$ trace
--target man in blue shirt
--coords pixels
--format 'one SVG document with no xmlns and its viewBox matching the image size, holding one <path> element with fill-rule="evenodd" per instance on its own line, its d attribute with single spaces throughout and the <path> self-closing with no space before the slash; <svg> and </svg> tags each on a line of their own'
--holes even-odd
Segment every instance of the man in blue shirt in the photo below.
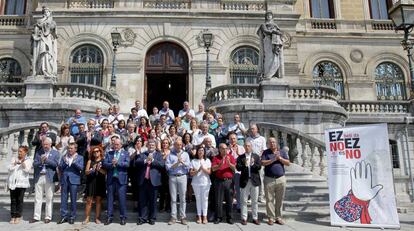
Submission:
<svg viewBox="0 0 414 231">
<path fill-rule="evenodd" d="M 282 203 L 284 196 L 286 186 L 286 182 L 284 165 L 289 166 L 290 162 L 286 152 L 279 152 L 279 146 L 276 139 L 274 137 L 270 137 L 268 140 L 269 149 L 265 150 L 262 155 L 262 164 L 265 168 L 264 187 L 265 191 L 266 203 L 266 207 L 268 219 L 268 224 L 272 226 L 274 221 L 281 225 L 285 224 L 281 217 L 281 211 Z"/>
<path fill-rule="evenodd" d="M 70 134 L 73 136 L 77 135 L 79 132 L 79 124 L 84 124 L 85 127 L 87 123 L 86 118 L 81 115 L 81 110 L 76 108 L 75 115 L 69 118 L 66 123 L 69 124 L 70 128 Z"/>
<path fill-rule="evenodd" d="M 166 160 L 166 168 L 168 172 L 169 178 L 169 186 L 171 198 L 171 218 L 168 224 L 171 225 L 176 223 L 177 217 L 177 189 L 179 194 L 180 200 L 180 210 L 181 222 L 183 225 L 187 225 L 186 214 L 186 201 L 187 175 L 189 171 L 190 167 L 190 159 L 188 153 L 182 150 L 183 143 L 181 138 L 177 138 L 174 144 L 174 149 L 171 153 Z"/>
</svg>

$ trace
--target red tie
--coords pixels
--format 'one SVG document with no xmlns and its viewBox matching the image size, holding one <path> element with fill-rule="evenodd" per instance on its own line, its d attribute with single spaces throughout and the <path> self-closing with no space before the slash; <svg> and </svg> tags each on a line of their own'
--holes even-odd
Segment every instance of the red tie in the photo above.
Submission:
<svg viewBox="0 0 414 231">
<path fill-rule="evenodd" d="M 147 162 L 147 166 L 145 175 L 145 179 L 150 179 L 150 166 L 151 162 Z"/>
</svg>

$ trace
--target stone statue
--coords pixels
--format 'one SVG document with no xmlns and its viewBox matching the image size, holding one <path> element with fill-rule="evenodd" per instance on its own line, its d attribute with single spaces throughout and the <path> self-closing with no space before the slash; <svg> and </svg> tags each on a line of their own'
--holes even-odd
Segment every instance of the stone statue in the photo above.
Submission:
<svg viewBox="0 0 414 231">
<path fill-rule="evenodd" d="M 273 15 L 271 11 L 267 11 L 265 15 L 265 23 L 261 24 L 257 32 L 260 39 L 260 49 L 258 69 L 258 75 L 261 80 L 268 80 L 272 78 L 277 74 L 278 79 L 282 77 L 280 71 L 282 57 L 283 51 L 282 32 L 275 22 L 273 22 Z"/>
<path fill-rule="evenodd" d="M 53 79 L 57 77 L 57 46 L 56 23 L 52 17 L 51 12 L 48 7 L 43 6 L 42 11 L 43 17 L 37 21 L 34 27 L 34 32 L 32 36 L 33 54 L 33 59 L 32 68 L 33 76 L 39 76 L 39 75 Z"/>
</svg>

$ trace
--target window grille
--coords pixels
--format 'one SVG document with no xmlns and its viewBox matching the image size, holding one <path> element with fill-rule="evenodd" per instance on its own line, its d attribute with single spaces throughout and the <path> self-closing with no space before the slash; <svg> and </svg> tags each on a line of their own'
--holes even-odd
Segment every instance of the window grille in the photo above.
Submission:
<svg viewBox="0 0 414 231">
<path fill-rule="evenodd" d="M 101 50 L 95 46 L 91 45 L 84 45 L 75 49 L 72 53 L 70 60 L 71 60 L 70 67 L 70 77 L 72 83 L 77 83 L 94 85 L 102 87 L 103 73 L 103 56 Z"/>
</svg>

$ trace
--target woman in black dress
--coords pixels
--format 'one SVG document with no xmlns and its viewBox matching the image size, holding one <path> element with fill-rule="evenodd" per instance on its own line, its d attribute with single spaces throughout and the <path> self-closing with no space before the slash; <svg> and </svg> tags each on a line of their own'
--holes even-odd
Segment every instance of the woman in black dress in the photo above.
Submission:
<svg viewBox="0 0 414 231">
<path fill-rule="evenodd" d="M 95 197 L 96 207 L 96 211 L 95 224 L 101 224 L 100 217 L 102 201 L 106 194 L 105 179 L 106 170 L 102 168 L 102 162 L 104 159 L 104 154 L 102 146 L 96 146 L 91 148 L 91 152 L 89 156 L 89 159 L 86 165 L 85 172 L 87 177 L 86 186 L 86 196 L 87 196 L 85 209 L 86 217 L 83 224 L 88 224 L 90 217 L 90 213 L 92 206 L 93 200 Z"/>
</svg>

